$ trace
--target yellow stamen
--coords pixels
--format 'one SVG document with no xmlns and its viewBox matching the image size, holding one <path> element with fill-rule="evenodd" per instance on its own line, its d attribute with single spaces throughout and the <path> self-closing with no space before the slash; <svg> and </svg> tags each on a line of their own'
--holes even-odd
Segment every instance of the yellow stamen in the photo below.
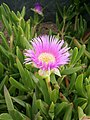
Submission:
<svg viewBox="0 0 90 120">
<path fill-rule="evenodd" d="M 55 58 L 52 54 L 44 52 L 45 53 L 41 53 L 38 58 L 39 60 L 46 63 L 47 64 L 50 62 L 55 62 Z"/>
</svg>

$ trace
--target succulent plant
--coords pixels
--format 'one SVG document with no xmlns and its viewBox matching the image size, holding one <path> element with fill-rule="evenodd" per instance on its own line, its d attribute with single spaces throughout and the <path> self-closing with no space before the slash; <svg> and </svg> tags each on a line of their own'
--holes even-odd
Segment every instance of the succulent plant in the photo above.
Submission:
<svg viewBox="0 0 90 120">
<path fill-rule="evenodd" d="M 39 29 L 37 32 L 37 28 L 40 24 L 44 18 L 44 16 L 40 16 L 39 14 L 35 13 L 33 18 L 30 15 L 30 19 L 25 20 L 25 8 L 24 6 L 20 13 L 18 10 L 17 13 L 11 11 L 9 7 L 4 3 L 0 7 L 0 21 L 2 25 L 0 29 L 0 119 L 3 120 L 79 120 L 90 119 L 90 51 L 89 47 L 90 41 L 90 36 L 84 36 L 87 29 L 87 23 L 85 19 L 81 15 L 77 15 L 76 12 L 75 6 L 72 5 L 67 8 L 65 6 L 63 10 L 60 9 L 56 16 L 57 33 L 55 33 L 50 29 L 47 36 L 41 35 Z M 40 69 L 47 70 L 49 67 L 51 71 L 53 67 L 59 69 L 51 72 L 48 77 L 40 74 L 42 71 L 37 72 Z M 23 64 L 29 56 L 29 62 L 33 62 L 34 64 Z M 50 53 L 42 53 L 42 50 L 46 50 Z M 61 14 L 62 18 L 62 21 L 58 19 Z M 34 61 L 36 56 L 39 61 Z M 43 49 L 40 51 L 37 50 L 41 48 Z M 36 63 L 38 67 L 34 67 Z M 68 51 L 67 44 L 69 48 L 69 53 Z M 40 53 L 39 56 L 35 53 Z M 42 42 L 43 38 L 46 40 Z M 62 66 L 59 64 L 63 63 Z M 28 51 L 30 53 L 28 56 Z M 54 61 L 56 64 L 53 64 Z M 57 64 L 57 67 L 55 65 Z M 45 73 L 45 71 L 42 72 Z"/>
</svg>

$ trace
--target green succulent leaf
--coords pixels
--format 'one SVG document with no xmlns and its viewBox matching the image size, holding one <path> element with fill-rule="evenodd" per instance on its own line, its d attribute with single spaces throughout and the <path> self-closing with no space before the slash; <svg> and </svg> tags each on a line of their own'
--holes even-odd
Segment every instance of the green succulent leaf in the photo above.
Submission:
<svg viewBox="0 0 90 120">
<path fill-rule="evenodd" d="M 17 22 L 19 22 L 19 19 L 13 10 L 11 13 L 11 15 L 12 19 Z"/>
<path fill-rule="evenodd" d="M 55 104 L 52 102 L 49 109 L 49 115 L 51 119 L 52 120 L 54 119 L 54 110 Z"/>
<path fill-rule="evenodd" d="M 83 83 L 83 74 L 81 74 L 77 77 L 76 81 L 75 86 L 78 93 L 78 95 L 82 96 L 83 97 L 87 97 L 86 91 L 85 91 Z"/>
<path fill-rule="evenodd" d="M 25 6 L 24 6 L 21 12 L 21 16 L 24 17 L 25 15 Z"/>
<path fill-rule="evenodd" d="M 23 62 L 23 55 L 19 47 L 17 45 L 16 50 L 16 54 L 19 59 L 22 64 Z"/>
<path fill-rule="evenodd" d="M 13 120 L 11 116 L 7 113 L 2 113 L 0 116 L 0 120 Z"/>
<path fill-rule="evenodd" d="M 61 72 L 62 75 L 69 75 L 74 73 L 83 69 L 83 66 L 80 66 L 76 67 L 71 67 L 67 68 L 62 71 Z"/>
<path fill-rule="evenodd" d="M 71 60 L 70 64 L 74 65 L 73 64 L 75 63 L 77 56 L 78 52 L 78 48 L 76 46 L 73 51 Z"/>
<path fill-rule="evenodd" d="M 7 74 L 3 79 L 0 84 L 0 92 L 2 90 L 4 86 L 8 81 L 9 78 Z"/>
<path fill-rule="evenodd" d="M 38 101 L 37 99 L 36 104 L 39 110 L 41 110 L 41 112 L 45 115 L 47 115 L 47 111 L 48 112 L 46 107 L 45 106 L 43 101 L 39 100 Z"/>
<path fill-rule="evenodd" d="M 66 111 L 64 116 L 63 119 L 64 120 L 71 120 L 72 115 L 72 111 L 73 105 L 72 103 L 70 104 L 66 107 Z"/>
<path fill-rule="evenodd" d="M 55 106 L 55 117 L 59 115 L 60 115 L 61 112 L 64 111 L 64 110 L 68 104 L 67 102 L 63 102 L 61 103 L 57 103 Z"/>
<path fill-rule="evenodd" d="M 3 22 L 10 36 L 11 34 L 12 36 L 12 29 L 11 25 L 7 20 L 3 14 L 2 16 Z"/>
<path fill-rule="evenodd" d="M 2 45 L 5 49 L 9 50 L 9 46 L 5 37 L 3 33 L 4 32 L 0 32 L 0 35 L 2 39 Z"/>
<path fill-rule="evenodd" d="M 83 111 L 81 107 L 78 107 L 78 110 L 79 120 L 82 120 L 83 117 L 86 116 Z"/>
<path fill-rule="evenodd" d="M 9 114 L 13 109 L 14 111 L 13 101 L 12 103 L 11 97 L 5 85 L 4 88 L 4 94 L 7 107 Z"/>
<path fill-rule="evenodd" d="M 85 45 L 82 45 L 80 48 L 75 60 L 75 63 L 79 60 L 85 51 Z"/>
<path fill-rule="evenodd" d="M 51 91 L 50 97 L 51 101 L 53 101 L 55 104 L 58 98 L 59 92 L 59 90 L 58 89 L 55 89 Z"/>
<path fill-rule="evenodd" d="M 14 79 L 15 78 L 10 77 L 9 82 L 10 80 L 11 85 L 12 85 L 16 88 L 22 91 L 27 91 L 27 88 L 26 88 L 19 82 Z"/>
</svg>

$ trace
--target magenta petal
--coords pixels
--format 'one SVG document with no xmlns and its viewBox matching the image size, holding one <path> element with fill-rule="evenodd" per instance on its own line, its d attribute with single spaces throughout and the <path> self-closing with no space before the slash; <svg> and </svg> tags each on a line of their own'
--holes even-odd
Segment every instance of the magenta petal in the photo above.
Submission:
<svg viewBox="0 0 90 120">
<path fill-rule="evenodd" d="M 67 64 L 69 62 L 70 52 L 69 54 L 68 50 L 71 49 L 66 46 L 63 47 L 64 41 L 65 40 L 59 40 L 53 36 L 44 35 L 33 39 L 32 44 L 32 48 L 34 49 L 30 50 L 26 50 L 24 54 L 27 58 L 25 59 L 25 63 L 27 62 L 31 62 L 35 64 L 39 69 L 46 70 L 50 70 L 56 68 L 60 67 L 59 66 Z M 54 57 L 55 61 L 51 60 L 50 57 L 51 56 L 44 56 L 42 60 L 42 61 L 37 57 L 43 53 L 48 53 L 52 55 Z M 45 61 L 46 60 L 49 60 L 47 64 Z M 43 59 L 44 59 L 45 59 L 44 62 Z"/>
</svg>

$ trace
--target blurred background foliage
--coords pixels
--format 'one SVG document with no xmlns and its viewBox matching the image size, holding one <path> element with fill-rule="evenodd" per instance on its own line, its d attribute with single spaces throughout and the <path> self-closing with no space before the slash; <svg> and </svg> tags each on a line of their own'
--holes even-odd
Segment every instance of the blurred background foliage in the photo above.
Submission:
<svg viewBox="0 0 90 120">
<path fill-rule="evenodd" d="M 82 15 L 83 15 L 83 17 L 87 20 L 88 24 L 90 20 L 90 17 L 86 11 L 85 6 L 85 4 L 90 7 L 90 1 L 88 0 L 81 0 L 83 1 L 77 0 L 48 0 L 50 1 L 46 0 L 11 0 L 13 1 L 9 0 L 0 0 L 0 4 L 5 3 L 10 7 L 10 9 L 14 11 L 14 12 L 21 11 L 24 5 L 26 7 L 26 11 L 25 18 L 27 19 L 30 17 L 28 16 L 33 16 L 33 11 L 32 13 L 31 8 L 33 8 L 35 3 L 37 2 L 41 3 L 41 4 L 44 9 L 44 14 L 45 12 L 44 17 L 45 17 L 44 21 L 50 21 L 55 22 L 55 17 L 57 10 L 58 12 L 57 6 L 61 8 L 61 10 L 64 6 L 68 6 L 67 7 L 71 5 L 71 4 L 75 6 L 76 6 L 77 11 Z"/>
</svg>

